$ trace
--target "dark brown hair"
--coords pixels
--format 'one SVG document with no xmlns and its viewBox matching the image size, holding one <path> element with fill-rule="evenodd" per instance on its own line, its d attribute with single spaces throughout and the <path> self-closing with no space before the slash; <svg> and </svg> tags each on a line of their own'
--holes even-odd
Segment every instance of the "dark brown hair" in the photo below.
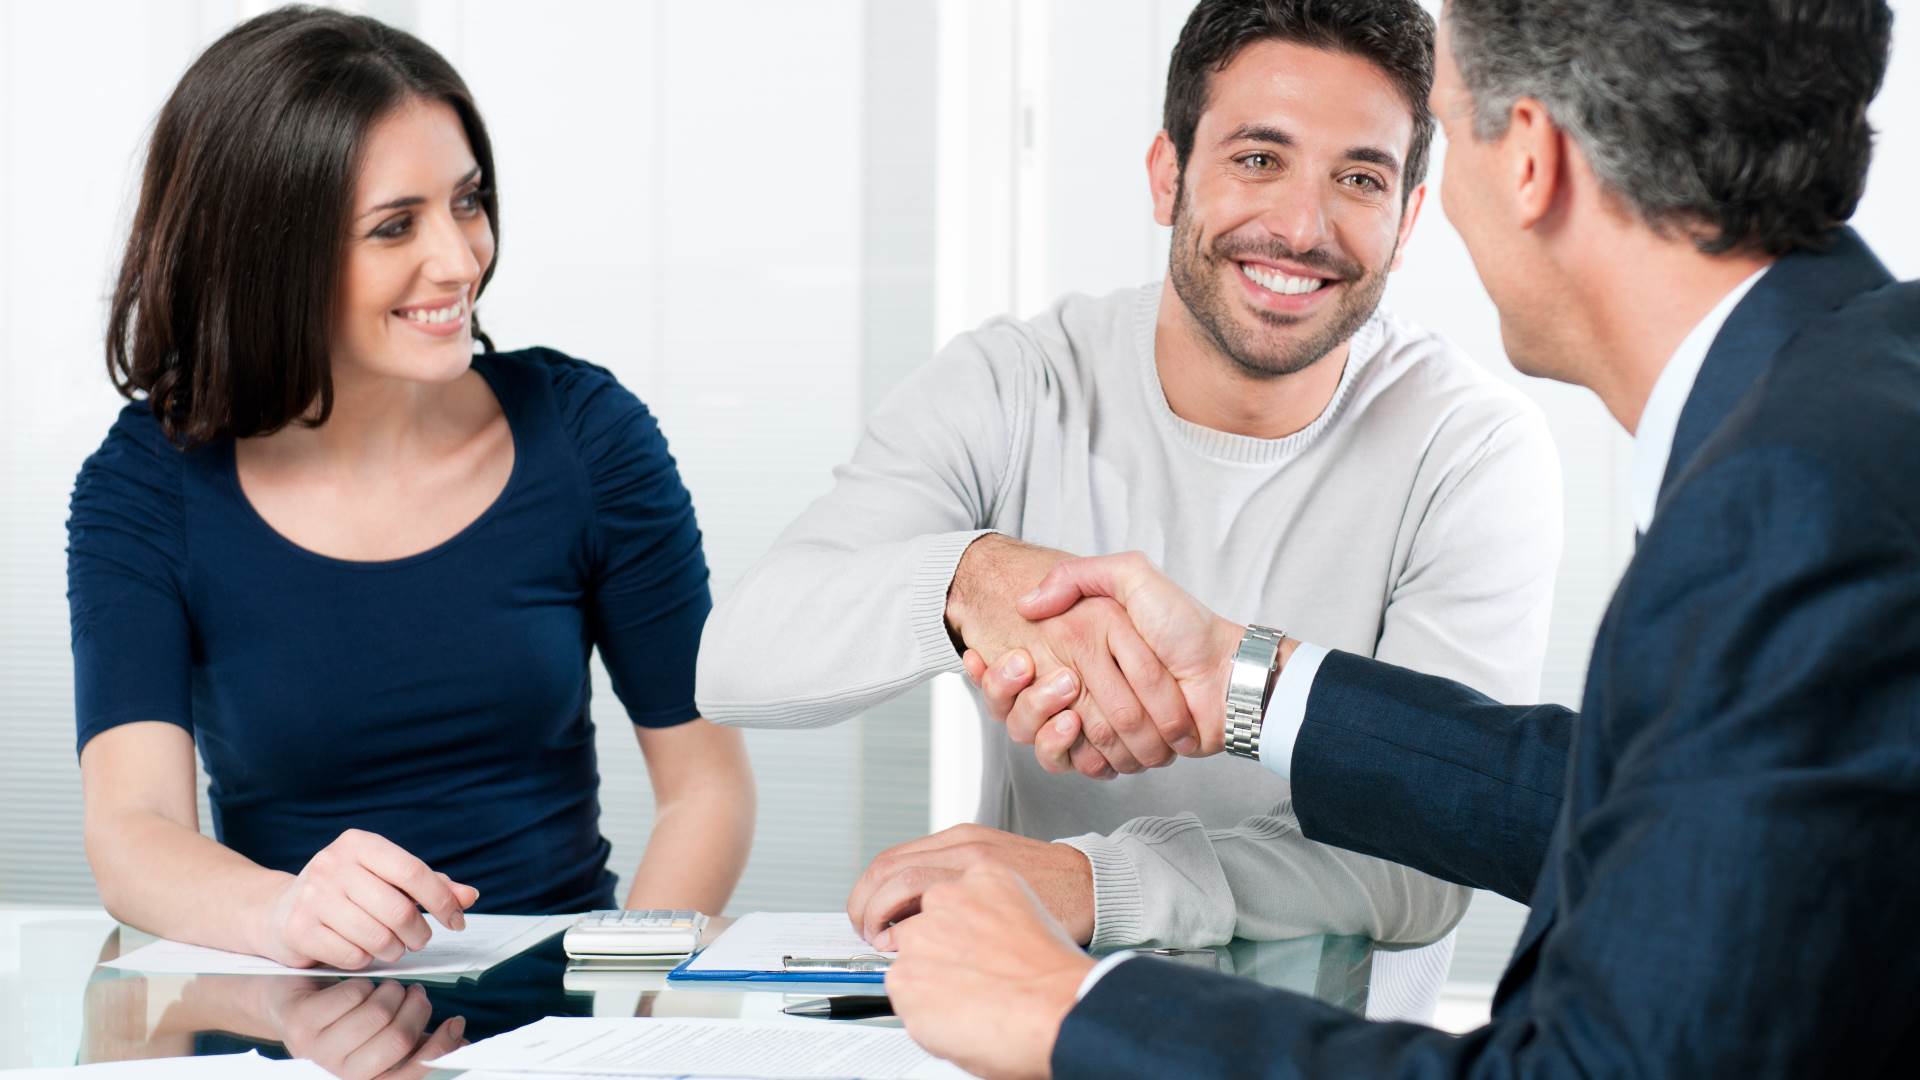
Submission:
<svg viewBox="0 0 1920 1080">
<path fill-rule="evenodd" d="M 111 302 L 106 344 L 108 374 L 123 396 L 145 395 L 168 438 L 183 446 L 274 432 L 297 420 L 319 425 L 331 411 L 330 342 L 346 232 L 362 146 L 373 123 L 408 99 L 445 101 L 458 116 L 483 178 L 480 199 L 497 245 L 499 219 L 490 141 L 469 91 L 450 63 L 419 39 L 367 17 L 290 5 L 243 22 L 210 46 L 187 71 L 158 116 L 147 155 L 136 212 Z M 483 291 L 497 260 L 476 288 Z"/>
<path fill-rule="evenodd" d="M 1210 76 L 1226 68 L 1245 47 L 1269 39 L 1356 55 L 1378 66 L 1398 88 L 1413 116 L 1413 134 L 1402 178 L 1403 207 L 1414 188 L 1424 181 L 1434 122 L 1427 103 L 1433 80 L 1435 23 L 1415 0 L 1201 0 L 1183 27 L 1170 62 L 1165 95 L 1163 123 L 1183 172 L 1192 150 L 1199 119 L 1207 106 Z"/>
</svg>

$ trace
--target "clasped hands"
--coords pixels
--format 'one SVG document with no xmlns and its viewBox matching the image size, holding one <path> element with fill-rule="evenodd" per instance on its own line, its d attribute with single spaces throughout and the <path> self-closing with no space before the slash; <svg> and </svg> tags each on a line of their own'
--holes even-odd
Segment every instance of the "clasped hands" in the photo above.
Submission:
<svg viewBox="0 0 1920 1080">
<path fill-rule="evenodd" d="M 949 627 L 964 646 L 966 670 L 1013 741 L 1032 746 L 1040 767 L 1057 774 L 1072 769 L 1097 780 L 1169 764 L 1178 756 L 1207 756 L 1223 749 L 1225 694 L 1232 657 L 1245 630 L 1194 600 L 1138 553 L 1082 558 L 989 534 L 970 546 L 957 569 L 947 608 Z"/>
<path fill-rule="evenodd" d="M 1186 594 L 1137 553 L 1081 559 L 989 534 L 969 546 L 955 575 L 947 610 L 950 633 L 964 645 L 966 670 L 1014 741 L 1031 745 L 1042 768 L 1103 779 L 1170 763 L 1178 756 L 1207 756 L 1223 749 L 1226 689 L 1233 656 L 1245 630 Z M 849 918 L 874 945 L 900 953 L 887 975 L 887 990 L 908 1032 L 927 1049 L 983 1077 L 1046 1077 L 1058 1032 L 1094 962 L 1081 948 L 1096 932 L 1091 862 L 1076 848 L 967 824 L 881 853 L 857 883 L 848 903 Z"/>
<path fill-rule="evenodd" d="M 954 575 L 947 611 L 950 632 L 966 646 L 965 663 L 993 713 L 1017 742 L 1032 745 L 1040 765 L 1055 774 L 1073 769 L 1097 779 L 1171 763 L 1178 755 L 1205 756 L 1223 748 L 1225 681 L 1243 629 L 1190 598 L 1138 553 L 1079 559 L 989 533 L 970 545 Z M 894 948 L 894 926 L 921 912 L 927 890 L 979 867 L 996 867 L 1014 871 L 1074 942 L 1089 943 L 1096 929 L 1092 865 L 1078 849 L 975 825 L 964 825 L 884 851 L 874 859 L 848 896 L 848 917 L 865 938 L 883 951 Z"/>
</svg>

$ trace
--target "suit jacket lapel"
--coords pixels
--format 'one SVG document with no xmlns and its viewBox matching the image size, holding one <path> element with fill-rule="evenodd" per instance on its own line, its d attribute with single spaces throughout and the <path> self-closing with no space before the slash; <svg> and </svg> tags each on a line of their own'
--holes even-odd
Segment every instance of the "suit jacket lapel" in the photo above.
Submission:
<svg viewBox="0 0 1920 1080">
<path fill-rule="evenodd" d="M 1763 275 L 1735 308 L 1710 347 L 1679 420 L 1662 483 L 1662 496 L 1673 487 L 1675 480 L 1766 369 L 1774 355 L 1807 324 L 1839 307 L 1852 297 L 1893 281 L 1891 275 L 1853 229 L 1844 227 L 1834 232 L 1830 246 L 1823 252 L 1799 251 L 1783 257 Z"/>
</svg>

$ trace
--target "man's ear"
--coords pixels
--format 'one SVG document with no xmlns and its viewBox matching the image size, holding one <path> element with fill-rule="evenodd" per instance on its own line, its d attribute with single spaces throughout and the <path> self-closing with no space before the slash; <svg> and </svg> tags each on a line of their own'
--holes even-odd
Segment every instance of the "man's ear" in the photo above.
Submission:
<svg viewBox="0 0 1920 1080">
<path fill-rule="evenodd" d="M 1564 193 L 1564 135 L 1552 120 L 1543 104 L 1533 98 L 1520 98 L 1511 108 L 1508 130 L 1501 140 L 1506 175 L 1513 188 L 1513 205 L 1519 227 L 1530 230 L 1550 213 L 1555 203 Z"/>
<path fill-rule="evenodd" d="M 1411 192 L 1408 198 L 1399 227 L 1394 256 L 1388 272 L 1399 270 L 1403 262 L 1407 245 L 1421 211 L 1427 191 L 1427 185 L 1422 183 Z"/>
<path fill-rule="evenodd" d="M 1173 225 L 1181 170 L 1177 152 L 1165 130 L 1156 135 L 1147 155 L 1147 166 L 1156 222 L 1164 227 Z"/>
</svg>

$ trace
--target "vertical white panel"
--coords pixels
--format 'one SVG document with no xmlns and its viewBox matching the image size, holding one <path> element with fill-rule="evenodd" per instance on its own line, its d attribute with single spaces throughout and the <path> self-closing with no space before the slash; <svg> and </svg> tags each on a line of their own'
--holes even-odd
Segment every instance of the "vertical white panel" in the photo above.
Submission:
<svg viewBox="0 0 1920 1080">
<path fill-rule="evenodd" d="M 861 154 L 862 216 L 862 414 L 869 411 L 902 379 L 925 363 L 934 348 L 938 0 L 861 0 L 864 27 Z M 863 864 L 873 853 L 925 834 L 930 794 L 925 778 L 930 749 L 930 689 L 922 685 L 860 717 L 860 809 L 856 861 Z"/>
<path fill-rule="evenodd" d="M 1043 310 L 1052 301 L 1052 268 L 1057 245 L 1048 242 L 1050 212 L 1047 179 L 1053 154 L 1050 72 L 1061 62 L 1053 47 L 1052 0 L 1022 0 L 1014 7 L 1013 28 L 1014 160 L 1012 206 L 1014 315 L 1031 316 Z"/>
<path fill-rule="evenodd" d="M 1013 310 L 1013 216 L 1016 115 L 1014 51 L 1014 0 L 940 0 L 938 122 L 936 193 L 936 339 L 941 343 L 989 318 Z"/>
<path fill-rule="evenodd" d="M 1020 310 L 1022 299 L 1017 282 L 1022 253 L 1049 250 L 1043 228 L 1019 229 L 1021 203 L 1031 221 L 1045 205 L 1038 195 L 1033 137 L 1026 118 L 1032 111 L 1030 96 L 1023 93 L 1020 78 L 1045 70 L 1050 59 L 1030 42 L 1025 68 L 1019 61 L 1020 26 L 1037 22 L 1033 7 L 1014 0 L 939 0 L 939 59 L 935 199 L 935 345 L 939 345 L 993 317 Z M 940 679 L 930 696 L 929 823 L 932 831 L 974 819 L 982 767 L 980 717 L 971 697 L 952 679 Z"/>
<path fill-rule="evenodd" d="M 811 498 L 827 488 L 830 468 L 850 450 L 859 414 L 857 355 L 860 341 L 859 6 L 849 0 L 801 5 L 772 0 L 716 5 L 689 0 L 669 5 L 665 37 L 675 45 L 654 54 L 661 69 L 661 220 L 656 255 L 665 265 L 657 285 L 663 377 L 658 401 L 699 502 L 725 504 L 736 527 L 708 539 L 717 585 L 723 591 Z"/>
<path fill-rule="evenodd" d="M 934 680 L 932 690 L 933 719 L 929 760 L 930 793 L 928 821 L 930 833 L 977 819 L 980 779 L 984 764 L 980 716 L 963 676 L 945 673 Z"/>
<path fill-rule="evenodd" d="M 769 0 L 724 4 L 681 0 L 668 4 L 664 37 L 673 47 L 659 51 L 662 199 L 657 251 L 664 264 L 657 291 L 662 380 L 656 402 L 702 514 L 717 594 L 723 594 L 809 501 L 825 491 L 857 437 L 861 395 L 861 5 L 853 0 L 800 4 Z M 735 901 L 736 909 L 839 906 L 857 869 L 859 728 L 848 724 L 820 731 L 751 733 L 762 808 L 755 859 Z"/>
<path fill-rule="evenodd" d="M 148 4 L 125 0 L 111 4 L 7 4 L 5 41 L 0 44 L 0 110 L 5 116 L 4 244 L 0 244 L 0 399 L 15 403 L 4 428 L 4 514 L 0 521 L 0 816 L 0 897 L 25 901 L 91 898 L 94 889 L 81 849 L 79 780 L 75 756 L 64 559 L 67 496 L 81 460 L 98 444 L 121 403 L 106 381 L 102 338 L 105 307 L 147 128 L 165 93 L 199 44 L 195 3 Z M 85 42 L 83 59 L 55 44 Z"/>
<path fill-rule="evenodd" d="M 589 4 L 563 10 L 568 17 L 539 17 L 539 9 L 520 4 L 467 0 L 462 17 L 447 20 L 437 4 L 423 9 L 423 35 L 458 64 L 488 124 L 496 161 L 501 237 L 496 275 L 479 307 L 483 327 L 503 350 L 542 344 L 607 367 L 650 404 L 659 386 L 655 343 L 660 257 L 656 220 L 665 158 L 658 118 L 663 9 L 657 4 Z M 670 438 L 677 434 L 670 415 L 661 417 Z"/>
<path fill-rule="evenodd" d="M 1034 178 L 1045 213 L 1022 237 L 1050 250 L 1039 306 L 1068 290 L 1097 294 L 1154 280 L 1165 274 L 1165 262 L 1154 244 L 1161 229 L 1154 223 L 1146 157 L 1159 126 L 1167 53 L 1160 43 L 1154 3 L 1114 3 L 1098 0 L 1053 0 L 1043 9 L 1054 46 L 1048 49 L 1037 137 L 1042 140 L 1042 174 Z"/>
</svg>

